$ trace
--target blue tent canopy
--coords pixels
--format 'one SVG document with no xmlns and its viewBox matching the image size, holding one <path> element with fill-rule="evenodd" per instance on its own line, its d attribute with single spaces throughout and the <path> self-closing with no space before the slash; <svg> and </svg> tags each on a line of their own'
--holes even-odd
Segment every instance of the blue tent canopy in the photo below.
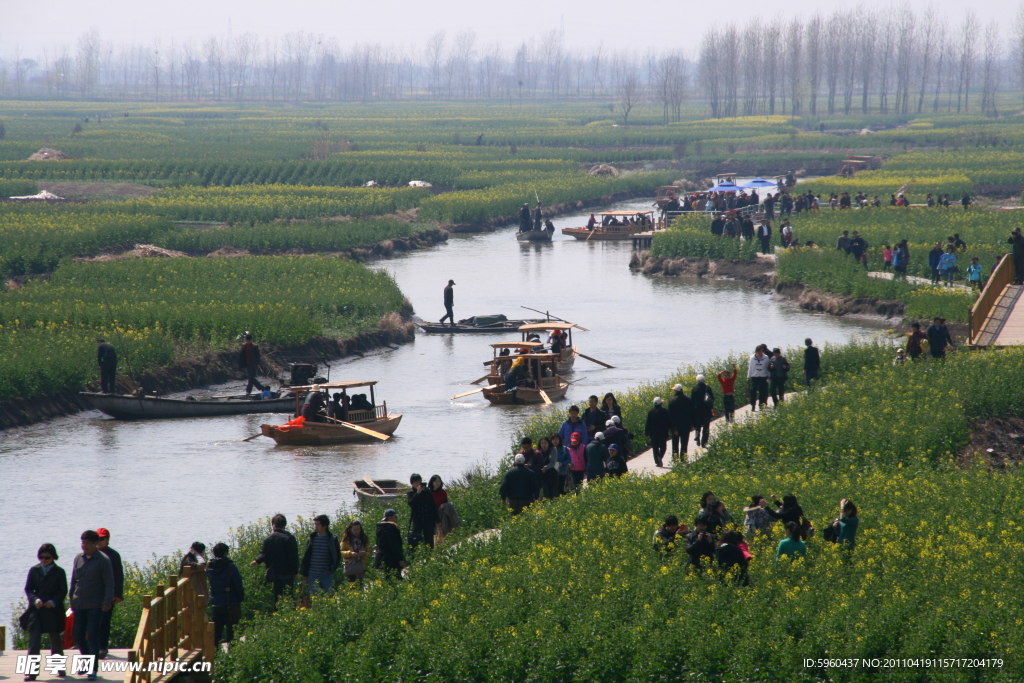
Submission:
<svg viewBox="0 0 1024 683">
<path fill-rule="evenodd" d="M 744 188 L 750 189 L 776 187 L 777 183 L 761 178 L 755 178 L 741 186 Z"/>
<path fill-rule="evenodd" d="M 714 186 L 707 191 L 714 192 L 735 192 L 743 189 L 731 182 L 726 181 Z"/>
</svg>

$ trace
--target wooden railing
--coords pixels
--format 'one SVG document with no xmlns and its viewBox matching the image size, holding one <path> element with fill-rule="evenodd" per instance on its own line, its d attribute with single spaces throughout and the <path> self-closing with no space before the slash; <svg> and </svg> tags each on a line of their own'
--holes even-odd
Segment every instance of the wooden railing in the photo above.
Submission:
<svg viewBox="0 0 1024 683">
<path fill-rule="evenodd" d="M 1000 261 L 991 274 L 978 298 L 972 306 L 969 315 L 969 340 L 971 344 L 975 344 L 979 335 L 983 330 L 987 319 L 1006 286 L 1012 284 L 1016 278 L 1013 254 L 1006 254 Z"/>
<path fill-rule="evenodd" d="M 185 566 L 180 577 L 174 574 L 169 575 L 168 587 L 158 585 L 154 596 L 144 596 L 142 614 L 133 647 L 129 652 L 129 662 L 143 662 L 142 668 L 147 670 L 151 662 L 193 662 L 206 661 L 212 664 L 215 654 L 214 625 L 206 616 L 207 601 L 205 575 L 192 575 L 193 567 Z M 152 683 L 167 678 L 158 672 L 143 671 L 131 673 L 127 680 L 131 683 Z"/>
</svg>

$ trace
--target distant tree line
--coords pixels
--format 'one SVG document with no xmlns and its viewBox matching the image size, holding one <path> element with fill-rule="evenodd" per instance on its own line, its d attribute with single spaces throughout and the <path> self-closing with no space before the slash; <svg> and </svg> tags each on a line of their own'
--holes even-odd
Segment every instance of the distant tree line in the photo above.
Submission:
<svg viewBox="0 0 1024 683">
<path fill-rule="evenodd" d="M 407 49 L 378 43 L 343 46 L 334 38 L 302 32 L 289 33 L 279 39 L 261 39 L 250 32 L 234 37 L 212 36 L 202 41 L 160 42 L 145 46 L 105 44 L 96 28 L 82 34 L 74 45 L 52 45 L 30 58 L 19 45 L 0 46 L 11 58 L 0 62 L 0 97 L 166 101 L 368 101 L 421 99 L 440 100 L 609 100 L 610 113 L 628 123 L 630 111 L 641 101 L 660 104 L 665 122 L 680 120 L 685 99 L 704 101 L 711 116 L 766 114 L 824 115 L 860 113 L 907 114 L 943 111 L 997 113 L 997 92 L 1017 86 L 1024 90 L 1024 3 L 1004 34 L 995 20 L 983 27 L 972 11 L 952 22 L 931 8 L 917 12 L 905 7 L 876 12 L 859 8 L 790 19 L 753 19 L 745 25 L 713 25 L 697 42 L 674 49 L 625 52 L 598 45 L 585 49 L 567 49 L 560 31 L 550 31 L 509 50 L 498 44 L 482 45 L 472 31 L 432 34 L 421 49 Z"/>
</svg>

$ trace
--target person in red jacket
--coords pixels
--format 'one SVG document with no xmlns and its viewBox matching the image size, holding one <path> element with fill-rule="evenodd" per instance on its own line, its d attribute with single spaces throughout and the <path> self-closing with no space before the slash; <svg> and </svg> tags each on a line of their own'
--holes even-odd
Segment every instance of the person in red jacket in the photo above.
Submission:
<svg viewBox="0 0 1024 683">
<path fill-rule="evenodd" d="M 717 373 L 717 378 L 721 387 L 723 402 L 723 411 L 726 422 L 732 422 L 735 410 L 735 399 L 734 395 L 735 383 L 738 373 L 737 365 L 733 363 L 731 373 L 724 371 Z"/>
</svg>

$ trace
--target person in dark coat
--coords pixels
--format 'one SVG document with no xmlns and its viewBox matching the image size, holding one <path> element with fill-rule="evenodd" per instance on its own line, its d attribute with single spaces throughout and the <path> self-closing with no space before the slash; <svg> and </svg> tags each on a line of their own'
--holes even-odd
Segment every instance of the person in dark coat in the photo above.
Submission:
<svg viewBox="0 0 1024 683">
<path fill-rule="evenodd" d="M 591 395 L 588 399 L 588 406 L 583 413 L 582 418 L 587 428 L 589 438 L 588 441 L 593 439 L 596 433 L 601 431 L 610 417 L 610 415 L 600 408 L 597 395 Z"/>
<path fill-rule="evenodd" d="M 530 211 L 528 203 L 524 203 L 519 213 L 520 227 L 519 232 L 531 232 L 532 224 Z"/>
<path fill-rule="evenodd" d="M 337 536 L 330 532 L 330 524 L 328 516 L 322 514 L 314 517 L 314 530 L 309 536 L 306 547 L 300 565 L 300 574 L 306 579 L 309 593 L 314 594 L 320 590 L 329 591 L 333 588 L 333 576 L 340 563 L 341 557 L 340 542 Z"/>
<path fill-rule="evenodd" d="M 712 389 L 706 384 L 704 375 L 696 376 L 697 384 L 691 391 L 691 399 L 693 410 L 693 418 L 692 423 L 694 431 L 694 440 L 695 446 L 703 447 L 707 445 L 714 407 L 715 398 Z"/>
<path fill-rule="evenodd" d="M 45 543 L 38 549 L 37 556 L 40 562 L 29 570 L 25 586 L 25 591 L 29 607 L 29 644 L 28 655 L 37 655 L 41 654 L 42 634 L 48 634 L 51 655 L 64 655 L 62 634 L 65 626 L 65 614 L 64 599 L 68 592 L 68 585 L 65 570 L 55 563 L 59 556 L 53 544 Z M 36 675 L 32 674 L 26 676 L 25 680 L 36 680 Z"/>
<path fill-rule="evenodd" d="M 374 565 L 376 569 L 383 570 L 386 578 L 402 579 L 402 569 L 408 566 L 404 554 L 402 537 L 397 522 L 397 512 L 393 509 L 389 509 L 384 512 L 383 520 L 376 525 L 376 539 Z"/>
<path fill-rule="evenodd" d="M 527 467 L 525 457 L 521 454 L 516 454 L 514 461 L 514 466 L 506 472 L 499 489 L 499 494 L 503 505 L 508 505 L 511 509 L 513 515 L 517 515 L 526 507 L 536 500 L 540 490 L 540 483 L 534 472 Z"/>
<path fill-rule="evenodd" d="M 316 387 L 307 393 L 301 408 L 301 415 L 307 422 L 326 422 L 326 418 L 324 414 L 326 411 L 326 406 L 324 394 L 319 388 Z"/>
<path fill-rule="evenodd" d="M 588 481 L 603 477 L 606 471 L 605 467 L 608 457 L 608 451 L 603 432 L 597 432 L 594 436 L 594 440 L 586 446 L 584 453 L 586 464 L 586 477 Z"/>
<path fill-rule="evenodd" d="M 774 495 L 771 496 L 772 500 L 776 507 L 774 511 L 768 506 L 768 502 L 765 498 L 760 501 L 761 506 L 770 517 L 782 521 L 784 525 L 790 522 L 796 523 L 801 529 L 801 540 L 806 540 L 806 536 L 803 535 L 803 530 L 804 514 L 802 508 L 799 504 L 797 498 L 794 494 L 787 494 L 783 496 L 781 503 Z"/>
<path fill-rule="evenodd" d="M 702 567 L 702 558 L 715 559 L 715 536 L 707 530 L 707 521 L 699 517 L 694 524 L 694 530 L 688 533 L 686 537 L 685 547 L 689 558 L 688 564 L 698 569 Z"/>
<path fill-rule="evenodd" d="M 191 567 L 191 571 L 190 575 L 197 590 L 201 594 L 208 595 L 208 589 L 205 570 L 207 565 L 206 552 L 206 547 L 204 543 L 197 541 L 192 543 L 188 552 L 183 557 L 179 564 L 179 576 L 184 576 L 184 571 L 185 567 Z"/>
<path fill-rule="evenodd" d="M 543 219 L 541 207 L 538 203 L 533 212 L 533 230 L 539 231 L 544 228 L 543 223 Z"/>
<path fill-rule="evenodd" d="M 90 529 L 81 534 L 81 552 L 74 560 L 69 590 L 71 607 L 74 613 L 74 640 L 82 655 L 98 657 L 103 625 L 103 614 L 112 608 L 114 595 L 114 574 L 110 559 L 98 549 L 99 536 L 96 531 Z M 95 659 L 88 674 L 89 680 L 97 680 Z"/>
<path fill-rule="evenodd" d="M 818 379 L 820 368 L 820 351 L 813 343 L 811 338 L 805 338 L 804 363 L 804 385 L 810 387 L 812 381 Z"/>
<path fill-rule="evenodd" d="M 258 346 L 253 343 L 253 335 L 247 331 L 244 336 L 245 341 L 239 351 L 239 359 L 238 357 L 239 368 L 245 371 L 247 376 L 248 381 L 246 391 L 246 395 L 250 395 L 254 386 L 261 392 L 270 387 L 260 383 L 256 377 L 257 372 L 260 359 L 260 350 Z"/>
<path fill-rule="evenodd" d="M 406 494 L 411 516 L 412 527 L 411 538 L 423 540 L 429 547 L 434 548 L 434 537 L 440 519 L 434 497 L 423 481 L 421 475 L 413 473 L 410 478 L 411 490 Z M 411 548 L 416 546 L 410 539 Z"/>
<path fill-rule="evenodd" d="M 228 556 L 228 546 L 221 542 L 213 546 L 214 558 L 208 563 L 206 571 L 210 591 L 209 598 L 215 629 L 215 643 L 229 642 L 233 641 L 233 625 L 238 621 L 241 611 L 240 607 L 245 598 L 243 579 L 237 566 Z"/>
<path fill-rule="evenodd" d="M 1018 285 L 1024 282 L 1024 237 L 1020 228 L 1016 228 L 1008 239 L 1008 243 L 1012 245 L 1012 253 L 1014 261 L 1015 271 L 1015 281 Z"/>
<path fill-rule="evenodd" d="M 685 458 L 688 448 L 689 434 L 692 428 L 693 412 L 693 405 L 691 400 L 685 393 L 681 384 L 676 384 L 673 388 L 673 397 L 669 400 L 668 411 L 671 419 L 672 441 L 672 454 L 674 461 L 681 453 Z"/>
<path fill-rule="evenodd" d="M 936 317 L 930 327 L 925 331 L 929 342 L 929 351 L 933 358 L 945 358 L 946 346 L 954 346 L 953 341 L 948 329 L 945 324 L 945 319 L 941 317 Z"/>
<path fill-rule="evenodd" d="M 940 243 L 936 242 L 933 247 L 928 253 L 929 267 L 931 271 L 933 284 L 937 284 L 940 276 L 938 269 L 939 262 L 944 253 Z"/>
<path fill-rule="evenodd" d="M 110 536 L 109 530 L 105 528 L 98 528 L 97 532 L 99 539 L 97 543 L 98 550 L 108 557 L 111 562 L 114 578 L 114 595 L 111 609 L 103 613 L 103 620 L 101 637 L 98 655 L 100 659 L 104 658 L 108 655 L 110 634 L 114 609 L 117 604 L 123 601 L 124 572 L 122 559 L 119 553 L 109 546 Z"/>
<path fill-rule="evenodd" d="M 299 562 L 297 542 L 294 536 L 285 528 L 287 524 L 285 516 L 277 513 L 272 519 L 273 532 L 263 542 L 261 551 L 251 565 L 266 564 L 265 581 L 272 584 L 273 598 L 273 607 L 276 612 L 278 598 L 285 592 L 293 594 L 295 580 L 299 574 Z"/>
<path fill-rule="evenodd" d="M 100 370 L 101 378 L 101 393 L 116 393 L 116 372 L 118 360 L 114 347 L 103 338 L 97 338 L 97 359 Z"/>
<path fill-rule="evenodd" d="M 772 233 L 770 224 L 766 219 L 761 221 L 761 222 L 757 229 L 757 236 L 760 241 L 762 254 L 771 254 L 771 246 L 770 242 Z M 788 213 L 785 210 L 784 213 Z"/>
<path fill-rule="evenodd" d="M 785 394 L 785 385 L 788 379 L 788 374 L 790 369 L 790 365 L 787 359 L 783 356 L 780 348 L 777 347 L 772 350 L 772 357 L 769 361 L 770 389 L 770 394 L 773 402 L 773 406 L 777 406 L 780 402 L 784 402 Z"/>
<path fill-rule="evenodd" d="M 737 571 L 736 584 L 746 586 L 750 583 L 748 571 L 749 561 L 737 544 L 745 542 L 741 532 L 733 530 L 725 532 L 722 536 L 721 543 L 716 550 L 716 560 L 724 579 L 730 571 Z"/>
<path fill-rule="evenodd" d="M 455 284 L 454 280 L 450 279 L 445 287 L 443 291 L 443 301 L 446 314 L 440 319 L 439 324 L 443 324 L 445 320 L 449 320 L 451 326 L 455 326 L 456 322 L 453 311 L 454 299 L 454 293 L 453 288 Z"/>
<path fill-rule="evenodd" d="M 609 476 L 621 477 L 628 472 L 628 467 L 626 459 L 624 455 L 624 450 L 617 444 L 612 443 L 608 447 L 609 457 L 605 464 L 607 472 Z"/>
<path fill-rule="evenodd" d="M 662 397 L 655 397 L 653 401 L 653 407 L 647 414 L 644 430 L 644 435 L 648 437 L 652 448 L 654 461 L 657 467 L 663 467 L 663 460 L 669 435 L 673 430 L 673 422 L 669 410 L 664 407 Z"/>
</svg>

